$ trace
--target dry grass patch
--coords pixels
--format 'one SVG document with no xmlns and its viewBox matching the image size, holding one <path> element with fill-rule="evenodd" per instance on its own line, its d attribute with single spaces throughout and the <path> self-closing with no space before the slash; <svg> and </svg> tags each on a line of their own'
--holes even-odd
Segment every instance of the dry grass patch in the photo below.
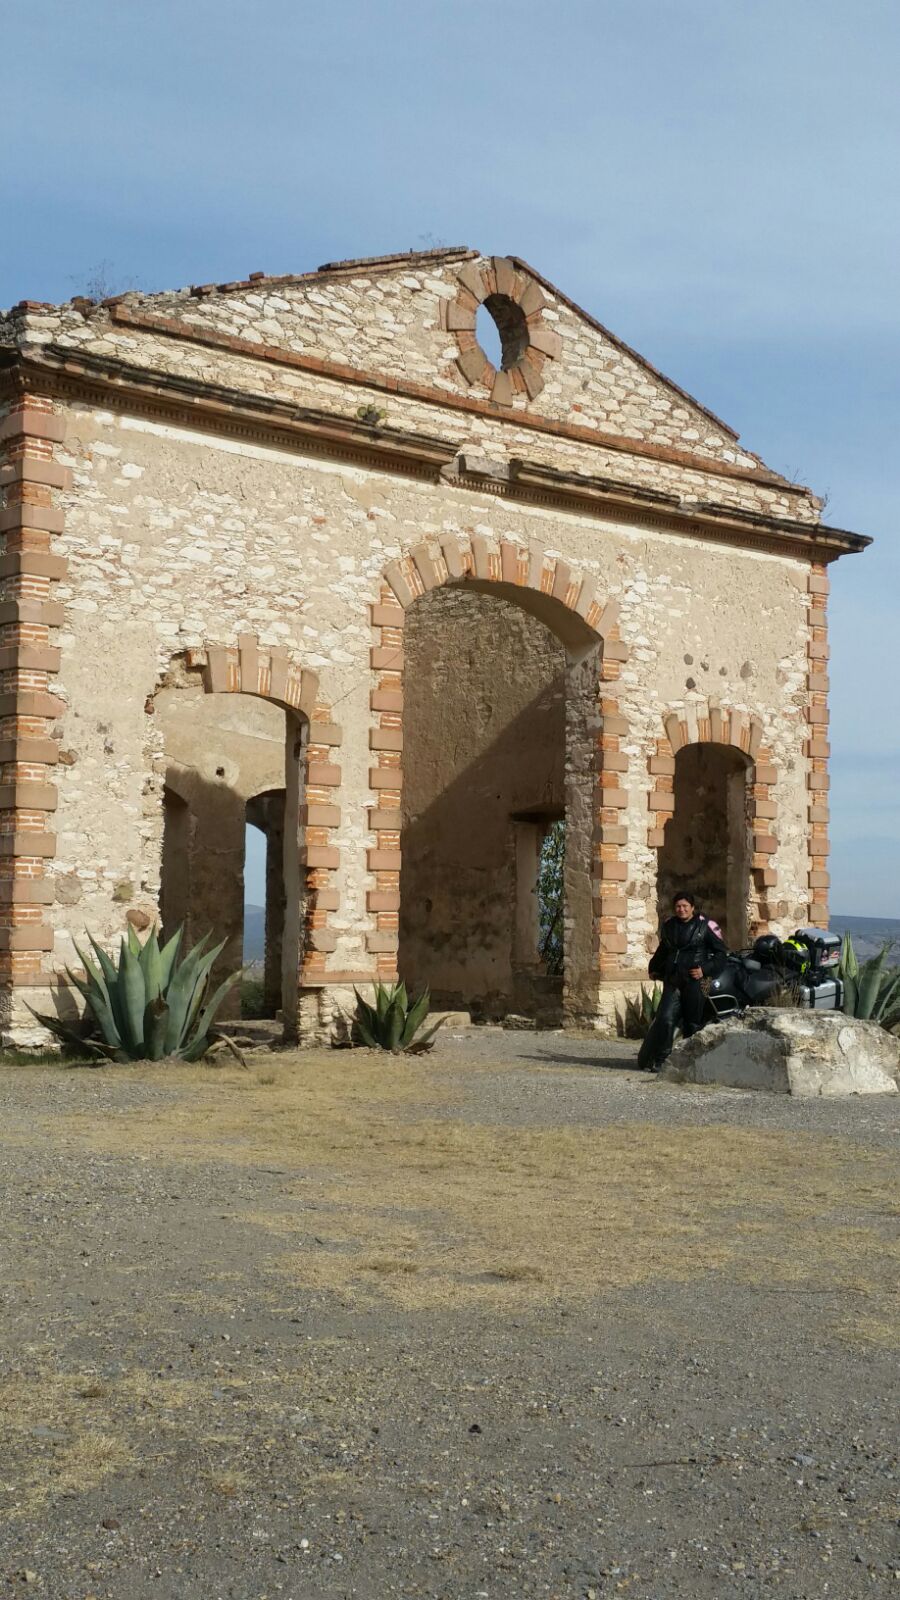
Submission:
<svg viewBox="0 0 900 1600">
<path fill-rule="evenodd" d="M 361 1432 L 356 1420 L 372 1406 L 373 1382 L 368 1373 L 354 1375 L 335 1392 L 329 1374 L 327 1341 L 319 1341 L 305 1352 L 304 1361 L 284 1370 L 257 1370 L 249 1380 L 232 1378 L 213 1369 L 189 1380 L 163 1377 L 137 1369 L 104 1381 L 84 1372 L 59 1372 L 50 1351 L 29 1362 L 29 1366 L 0 1380 L 0 1522 L 35 1516 L 58 1499 L 78 1497 L 139 1466 L 167 1471 L 189 1453 L 194 1476 L 215 1495 L 230 1498 L 266 1486 L 265 1458 L 245 1460 L 249 1440 L 276 1436 L 287 1415 L 310 1414 L 309 1428 L 317 1433 L 322 1427 Z M 315 1459 L 294 1461 L 295 1482 L 306 1491 L 325 1479 L 332 1469 Z"/>
<path fill-rule="evenodd" d="M 0 1383 L 0 1516 L 33 1515 L 49 1498 L 77 1494 L 96 1487 L 108 1476 L 127 1467 L 133 1458 L 129 1442 L 110 1415 L 106 1387 L 84 1375 L 63 1376 L 45 1371 L 39 1375 L 18 1373 Z"/>
<path fill-rule="evenodd" d="M 896 1170 L 888 1154 L 840 1139 L 724 1126 L 670 1128 L 660 1124 L 516 1129 L 456 1121 L 438 1066 L 331 1052 L 298 1056 L 275 1068 L 276 1082 L 260 1086 L 249 1074 L 222 1071 L 211 1077 L 190 1069 L 139 1069 L 143 1079 L 164 1091 L 153 1111 L 106 1108 L 100 1121 L 89 1108 L 71 1118 L 48 1121 L 43 1131 L 113 1153 L 152 1155 L 168 1160 L 236 1162 L 297 1177 L 293 1192 L 278 1209 L 248 1211 L 245 1217 L 280 1242 L 272 1264 L 300 1285 L 334 1291 L 348 1299 L 388 1296 L 411 1308 L 477 1301 L 512 1308 L 526 1302 L 587 1297 L 602 1290 L 723 1270 L 742 1281 L 873 1295 L 886 1307 L 897 1278 L 897 1248 L 888 1225 L 896 1206 Z"/>
</svg>

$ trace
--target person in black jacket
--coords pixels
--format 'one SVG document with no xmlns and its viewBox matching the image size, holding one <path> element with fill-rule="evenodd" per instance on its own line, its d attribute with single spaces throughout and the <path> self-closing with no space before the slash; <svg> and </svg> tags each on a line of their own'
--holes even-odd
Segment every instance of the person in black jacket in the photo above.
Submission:
<svg viewBox="0 0 900 1600">
<path fill-rule="evenodd" d="M 655 1070 L 659 1068 L 671 1051 L 676 1028 L 680 1025 L 686 1038 L 696 1033 L 702 1025 L 706 997 L 701 986 L 703 979 L 717 974 L 722 969 L 728 951 L 719 934 L 699 912 L 695 895 L 689 890 L 679 890 L 673 898 L 673 915 L 662 924 L 659 944 L 649 964 L 649 976 L 662 982 L 663 992 L 653 1029 Z"/>
</svg>

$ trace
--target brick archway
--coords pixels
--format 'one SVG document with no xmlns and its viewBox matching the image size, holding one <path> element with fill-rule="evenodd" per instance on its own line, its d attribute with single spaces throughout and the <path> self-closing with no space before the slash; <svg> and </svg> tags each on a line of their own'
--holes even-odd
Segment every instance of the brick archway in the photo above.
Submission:
<svg viewBox="0 0 900 1600">
<path fill-rule="evenodd" d="M 700 702 L 688 710 L 668 711 L 662 717 L 664 732 L 648 762 L 651 784 L 648 802 L 650 811 L 648 843 L 659 852 L 665 841 L 665 826 L 674 816 L 675 757 L 681 748 L 706 743 L 729 746 L 743 755 L 752 771 L 750 819 L 752 829 L 750 923 L 751 937 L 766 931 L 773 914 L 771 901 L 779 879 L 773 860 L 777 847 L 777 804 L 773 794 L 778 775 L 770 753 L 763 743 L 763 725 L 758 717 L 726 707 L 713 700 Z"/>
<path fill-rule="evenodd" d="M 623 783 L 628 761 L 620 746 L 628 726 L 619 709 L 617 684 L 627 652 L 618 632 L 618 605 L 598 595 L 595 577 L 537 545 L 506 541 L 495 543 L 475 533 L 420 542 L 386 568 L 378 602 L 370 607 L 373 630 L 370 746 L 375 762 L 369 774 L 373 799 L 367 820 L 377 842 L 367 852 L 367 866 L 375 881 L 367 896 L 367 908 L 376 922 L 366 941 L 382 978 L 396 976 L 399 936 L 404 720 L 404 614 L 418 598 L 446 584 L 467 585 L 520 606 L 549 625 L 565 645 L 571 662 L 583 659 L 597 645 L 602 646 L 597 687 L 599 717 L 595 751 L 594 831 L 592 849 L 592 911 L 593 966 L 598 977 L 619 972 L 626 951 L 624 882 L 628 874 L 624 853 L 628 835 L 622 819 L 629 800 Z"/>
<path fill-rule="evenodd" d="M 340 905 L 336 878 L 341 859 L 334 838 L 340 823 L 339 791 L 342 771 L 332 758 L 343 737 L 319 691 L 318 674 L 302 666 L 286 647 L 261 646 L 255 635 L 241 635 L 234 647 L 210 643 L 202 648 L 187 651 L 187 668 L 200 671 L 206 693 L 251 694 L 270 701 L 303 720 L 304 740 L 301 758 L 302 796 L 299 819 L 301 832 L 300 867 L 306 871 L 305 921 L 300 931 L 300 984 L 322 982 L 327 956 L 336 947 L 336 935 L 328 920 Z"/>
</svg>

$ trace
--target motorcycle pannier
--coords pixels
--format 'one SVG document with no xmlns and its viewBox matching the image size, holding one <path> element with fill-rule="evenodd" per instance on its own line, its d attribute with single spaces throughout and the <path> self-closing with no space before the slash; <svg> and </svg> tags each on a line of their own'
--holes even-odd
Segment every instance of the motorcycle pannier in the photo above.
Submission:
<svg viewBox="0 0 900 1600">
<path fill-rule="evenodd" d="M 843 1005 L 843 982 L 838 978 L 824 978 L 816 984 L 804 984 L 799 991 L 800 1004 L 811 1009 L 820 1010 L 841 1010 Z"/>
</svg>

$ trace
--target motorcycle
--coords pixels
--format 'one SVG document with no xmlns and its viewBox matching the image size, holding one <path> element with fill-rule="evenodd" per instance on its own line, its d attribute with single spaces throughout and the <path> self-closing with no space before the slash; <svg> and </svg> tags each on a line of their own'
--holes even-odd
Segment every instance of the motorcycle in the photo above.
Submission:
<svg viewBox="0 0 900 1600">
<path fill-rule="evenodd" d="M 838 935 L 813 927 L 800 928 L 783 942 L 773 935 L 761 935 L 748 950 L 729 953 L 719 974 L 703 980 L 706 1001 L 701 1027 L 742 1015 L 747 1008 L 767 1004 L 779 990 L 785 991 L 787 1003 L 818 1010 L 843 1010 L 843 984 L 838 974 L 841 941 Z M 652 1024 L 638 1054 L 638 1068 L 658 1072 L 666 1056 L 666 1027 L 657 1016 Z"/>
</svg>

